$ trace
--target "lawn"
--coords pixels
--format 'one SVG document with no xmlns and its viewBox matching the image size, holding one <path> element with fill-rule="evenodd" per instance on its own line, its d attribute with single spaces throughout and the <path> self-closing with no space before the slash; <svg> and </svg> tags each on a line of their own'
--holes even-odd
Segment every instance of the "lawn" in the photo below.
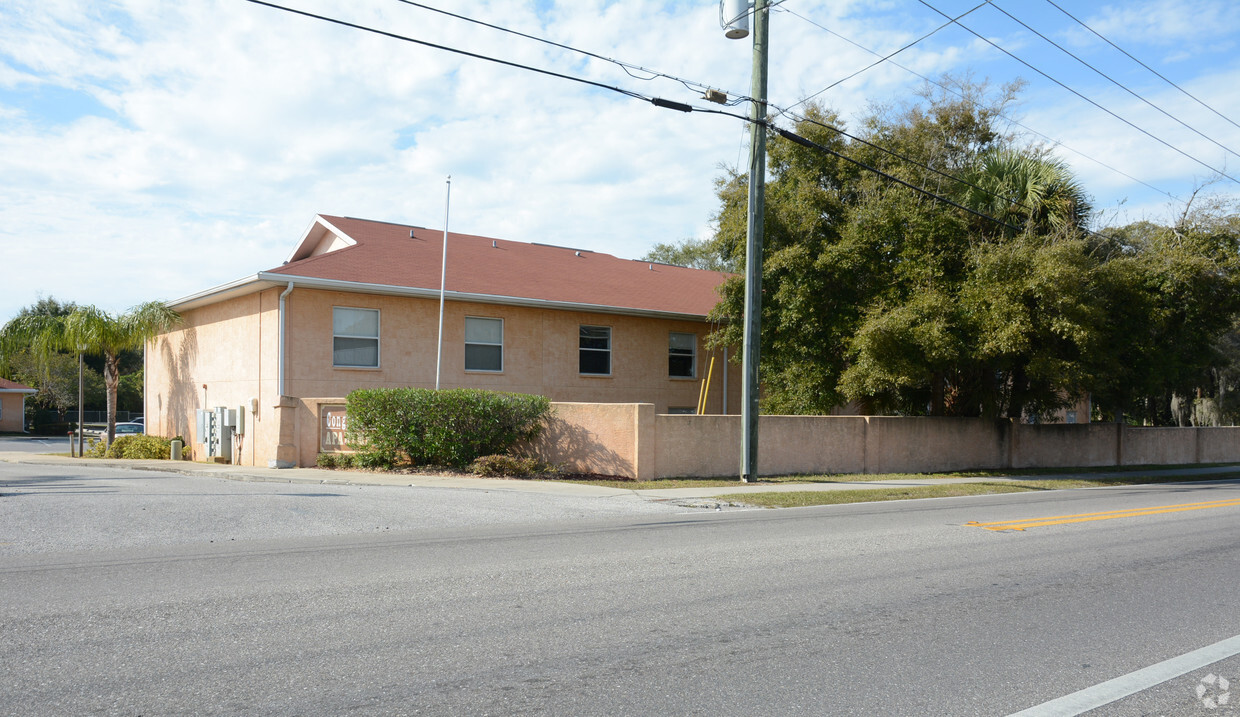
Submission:
<svg viewBox="0 0 1240 717">
<path fill-rule="evenodd" d="M 709 488 L 748 485 L 772 485 L 794 483 L 814 484 L 825 483 L 847 483 L 900 480 L 905 481 L 920 481 L 953 478 L 997 478 L 1047 475 L 1045 476 L 1112 473 L 1141 473 L 1163 470 L 1211 467 L 1230 464 L 1196 464 L 1191 466 L 1157 465 L 1110 467 L 991 470 L 980 470 L 917 474 L 902 473 L 882 474 L 832 474 L 769 476 L 744 485 L 736 478 L 699 478 L 685 477 L 640 481 L 599 477 L 582 477 L 558 479 L 567 482 L 635 490 L 652 490 L 676 488 Z M 1172 482 L 1173 478 L 1140 476 L 1130 477 L 1108 476 L 1092 481 L 1108 485 L 1139 483 Z"/>
<path fill-rule="evenodd" d="M 961 483 L 921 486 L 896 486 L 871 489 L 750 493 L 742 493 L 714 496 L 714 499 L 724 502 L 775 508 L 930 498 L 967 496 L 1111 486 L 1200 481 L 1202 476 L 1151 476 L 1134 475 L 1126 477 L 1111 476 L 1088 479 L 1079 478 Z M 1204 478 L 1208 480 L 1240 479 L 1240 471 L 1229 474 L 1215 474 Z"/>
</svg>

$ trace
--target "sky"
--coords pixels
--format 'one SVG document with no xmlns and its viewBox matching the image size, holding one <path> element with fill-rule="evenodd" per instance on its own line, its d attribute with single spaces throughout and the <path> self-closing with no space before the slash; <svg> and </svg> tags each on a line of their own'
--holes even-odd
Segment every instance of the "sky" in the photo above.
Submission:
<svg viewBox="0 0 1240 717">
<path fill-rule="evenodd" d="M 44 296 L 119 312 L 149 300 L 172 300 L 282 264 L 317 213 L 420 225 L 509 240 L 541 242 L 638 258 L 655 245 L 711 235 L 716 179 L 747 163 L 747 124 L 735 117 L 668 110 L 619 92 L 342 26 L 241 0 L 4 0 L 0 13 L 0 322 Z M 1174 220 L 1195 188 L 1222 172 L 1240 178 L 1240 55 L 1240 5 L 1232 0 L 1055 0 L 1075 18 L 1044 0 L 782 0 L 770 14 L 769 102 L 788 109 L 810 96 L 839 113 L 852 128 L 872 109 L 913 103 L 928 79 L 969 76 L 998 85 L 1022 78 L 1028 83 L 1009 116 L 1029 141 L 1045 143 L 1070 165 L 1100 211 L 1096 226 Z M 643 0 L 487 0 L 421 3 L 583 51 L 591 56 L 437 13 L 400 0 L 272 0 L 291 7 L 418 40 L 673 101 L 745 114 L 747 105 L 725 108 L 701 100 L 703 85 L 737 96 L 749 93 L 752 43 L 724 38 L 716 3 Z M 1236 182 L 1222 177 L 1204 191 L 1240 195 Z M 1099 34 L 1180 87 L 1186 94 L 1099 38 Z M 1096 72 L 1051 44 L 1051 40 L 1094 67 Z M 914 41 L 890 60 L 857 72 Z M 976 32 L 948 23 L 936 8 Z"/>
</svg>

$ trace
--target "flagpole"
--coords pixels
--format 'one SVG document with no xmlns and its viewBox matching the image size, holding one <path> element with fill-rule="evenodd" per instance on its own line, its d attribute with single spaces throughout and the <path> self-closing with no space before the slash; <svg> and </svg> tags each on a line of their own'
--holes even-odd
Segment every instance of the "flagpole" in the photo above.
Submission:
<svg viewBox="0 0 1240 717">
<path fill-rule="evenodd" d="M 442 256 L 441 257 L 441 279 L 439 313 L 438 343 L 437 348 L 436 375 L 435 389 L 440 390 L 440 381 L 442 357 L 444 309 L 446 278 L 446 257 L 448 234 L 448 225 L 451 184 L 451 177 L 449 174 L 446 181 L 447 187 L 445 201 L 445 213 Z"/>
</svg>

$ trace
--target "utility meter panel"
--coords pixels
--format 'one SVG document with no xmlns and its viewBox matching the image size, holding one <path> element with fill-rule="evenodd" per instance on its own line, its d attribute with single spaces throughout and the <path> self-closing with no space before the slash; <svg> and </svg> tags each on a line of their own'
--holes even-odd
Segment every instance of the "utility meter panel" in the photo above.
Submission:
<svg viewBox="0 0 1240 717">
<path fill-rule="evenodd" d="M 217 413 L 213 411 L 200 409 L 196 411 L 196 424 L 198 441 L 202 444 L 207 457 L 213 457 L 219 455 L 220 433 L 220 425 L 217 420 Z"/>
</svg>

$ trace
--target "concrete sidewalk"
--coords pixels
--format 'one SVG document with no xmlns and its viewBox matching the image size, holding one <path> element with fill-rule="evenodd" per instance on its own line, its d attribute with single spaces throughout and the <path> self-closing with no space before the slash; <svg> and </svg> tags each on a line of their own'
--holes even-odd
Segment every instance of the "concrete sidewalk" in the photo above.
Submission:
<svg viewBox="0 0 1240 717">
<path fill-rule="evenodd" d="M 822 483 L 737 484 L 723 487 L 692 487 L 640 490 L 596 486 L 554 481 L 472 477 L 459 475 L 399 474 L 349 470 L 332 470 L 316 468 L 297 468 L 279 469 L 222 464 L 152 460 L 82 459 L 53 455 L 10 452 L 0 452 L 0 462 L 23 464 L 56 465 L 76 468 L 99 467 L 196 475 L 243 481 L 339 485 L 406 486 L 584 496 L 609 496 L 631 494 L 655 500 L 671 500 L 707 498 L 728 494 L 807 491 L 860 490 L 887 487 L 908 487 L 977 482 L 1014 482 L 1051 479 L 1085 479 L 1131 475 L 1178 477 L 1193 476 L 1208 480 L 1229 475 L 1240 475 L 1240 465 L 1178 468 L 1136 472 L 1070 473 L 998 477 L 922 478 Z"/>
</svg>

